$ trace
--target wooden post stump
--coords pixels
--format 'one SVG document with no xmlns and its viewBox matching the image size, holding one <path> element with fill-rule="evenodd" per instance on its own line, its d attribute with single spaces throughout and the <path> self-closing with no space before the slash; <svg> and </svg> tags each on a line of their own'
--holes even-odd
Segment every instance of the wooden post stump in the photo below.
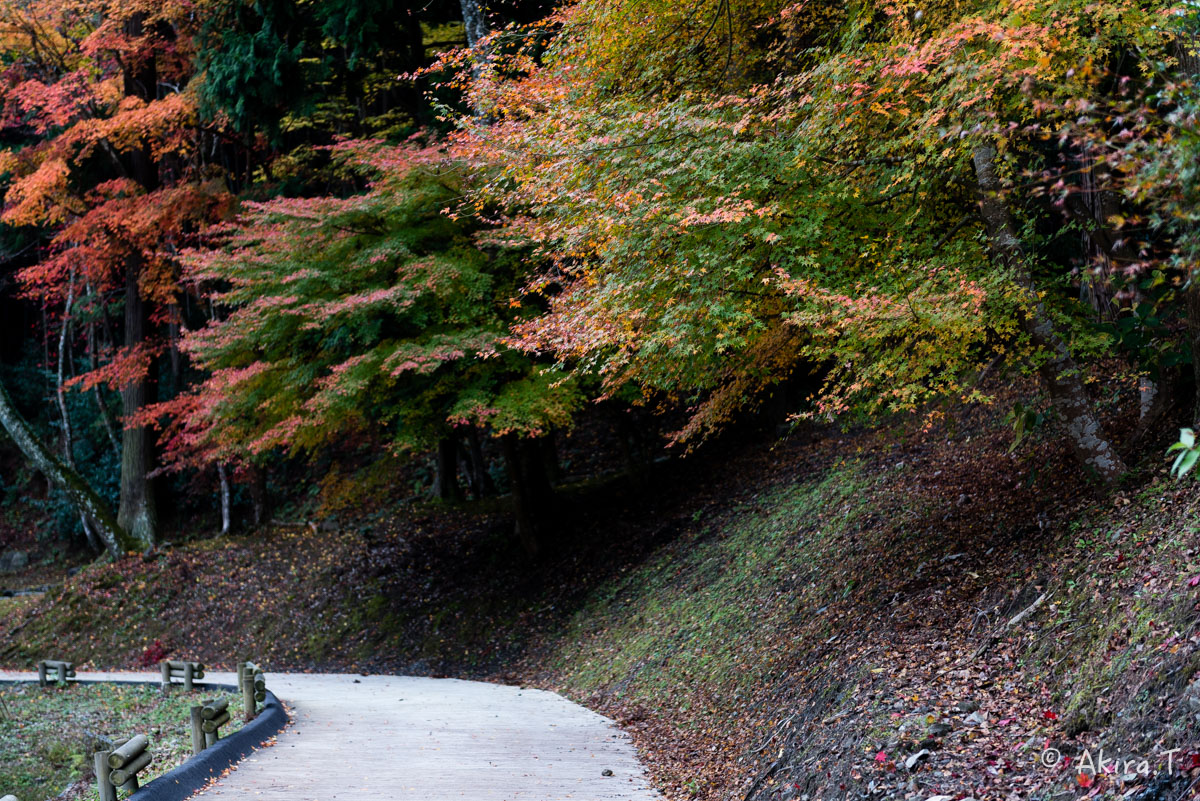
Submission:
<svg viewBox="0 0 1200 801">
<path fill-rule="evenodd" d="M 244 722 L 248 723 L 255 718 L 257 713 L 256 702 L 256 695 L 251 677 L 248 673 L 241 675 L 240 683 L 242 688 L 244 711 Z"/>
<path fill-rule="evenodd" d="M 163 693 L 169 692 L 170 682 L 171 676 L 169 663 L 165 661 L 160 663 L 161 677 L 161 688 Z"/>
<path fill-rule="evenodd" d="M 116 791 L 110 780 L 111 770 L 108 763 L 108 758 L 112 752 L 103 750 L 95 752 L 94 757 L 95 772 L 97 781 L 99 801 L 116 801 Z"/>
<path fill-rule="evenodd" d="M 202 727 L 202 707 L 193 705 L 190 709 L 191 739 L 193 755 L 199 755 L 204 749 L 206 744 L 204 734 Z"/>
</svg>

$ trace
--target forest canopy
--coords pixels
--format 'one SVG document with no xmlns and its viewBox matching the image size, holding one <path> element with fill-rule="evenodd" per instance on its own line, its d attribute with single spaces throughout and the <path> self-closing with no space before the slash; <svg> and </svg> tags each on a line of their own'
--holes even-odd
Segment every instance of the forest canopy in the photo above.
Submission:
<svg viewBox="0 0 1200 801">
<path fill-rule="evenodd" d="M 1098 483 L 1118 483 L 1136 454 L 1111 433 L 1115 411 L 1101 401 L 1101 387 L 1136 390 L 1139 433 L 1161 425 L 1171 405 L 1198 407 L 1197 85 L 1199 8 L 1193 3 L 1057 0 L 903 2 L 583 0 L 564 4 L 341 0 L 332 3 L 25 0 L 0 3 L 2 240 L 14 317 L 6 363 L 44 376 L 48 392 L 0 394 L 0 420 L 31 464 L 58 488 L 69 527 L 114 555 L 153 547 L 168 516 L 216 488 L 228 529 L 231 497 L 244 487 L 258 521 L 268 514 L 267 472 L 282 465 L 311 481 L 340 458 L 411 463 L 440 500 L 511 494 L 517 537 L 531 554 L 545 546 L 544 516 L 554 503 L 555 436 L 602 414 L 660 412 L 658 447 L 692 448 L 782 399 L 784 423 L 880 424 L 899 415 L 942 414 L 946 403 L 989 403 L 982 379 L 999 366 L 1038 375 L 1042 411 Z"/>
</svg>

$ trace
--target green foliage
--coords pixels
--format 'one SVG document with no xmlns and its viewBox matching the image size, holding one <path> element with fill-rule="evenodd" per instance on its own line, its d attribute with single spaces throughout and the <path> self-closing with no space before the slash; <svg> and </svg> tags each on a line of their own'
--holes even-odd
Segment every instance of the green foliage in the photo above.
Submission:
<svg viewBox="0 0 1200 801">
<path fill-rule="evenodd" d="M 1012 426 L 1014 434 L 1014 440 L 1009 449 L 1010 453 L 1014 452 L 1026 438 L 1042 427 L 1049 417 L 1048 412 L 1026 406 L 1020 402 L 1016 402 L 1005 418 L 1005 422 Z"/>
<path fill-rule="evenodd" d="M 201 32 L 197 62 L 204 75 L 199 92 L 202 111 L 209 115 L 224 112 L 235 128 L 247 134 L 262 130 L 276 136 L 281 114 L 288 109 L 301 109 L 306 105 L 308 86 L 317 75 L 305 74 L 301 61 L 304 49 L 304 39 L 297 34 L 302 23 L 300 6 L 294 3 L 263 0 L 253 3 L 217 3 Z"/>
<path fill-rule="evenodd" d="M 438 153 L 351 141 L 336 148 L 335 157 L 347 171 L 372 177 L 368 191 L 345 198 L 282 199 L 246 206 L 242 217 L 219 234 L 225 246 L 190 255 L 191 278 L 215 292 L 213 299 L 230 313 L 184 340 L 187 351 L 212 376 L 192 394 L 164 408 L 182 414 L 186 424 L 175 441 L 177 459 L 199 456 L 239 457 L 278 448 L 312 453 L 350 437 L 403 449 L 428 447 L 459 425 L 474 425 L 498 435 L 514 432 L 532 436 L 569 424 L 579 398 L 573 381 L 544 375 L 534 362 L 504 344 L 520 263 L 503 252 L 484 252 L 473 243 L 470 228 L 442 213 L 458 192 L 457 175 Z"/>
<path fill-rule="evenodd" d="M 634 8 L 656 25 L 623 26 L 627 9 L 581 3 L 557 14 L 558 34 L 543 58 L 544 30 L 535 29 L 525 52 L 494 61 L 492 73 L 475 83 L 477 116 L 463 120 L 462 140 L 491 172 L 475 186 L 479 196 L 508 210 L 511 237 L 535 243 L 554 266 L 537 288 L 549 298 L 550 312 L 520 328 L 524 347 L 558 353 L 565 367 L 600 376 L 610 393 L 629 383 L 702 401 L 683 436 L 710 430 L 796 371 L 819 370 L 827 381 L 814 406 L 822 414 L 914 409 L 935 396 L 975 398 L 972 377 L 992 354 L 1013 352 L 1040 361 L 1017 324 L 1029 300 L 988 250 L 978 215 L 973 154 L 982 144 L 997 146 L 1000 170 L 1039 285 L 1056 288 L 1041 299 L 1055 319 L 1078 322 L 1087 312 L 1061 288 L 1068 274 L 1051 245 L 1070 228 L 1054 221 L 1049 188 L 1073 163 L 1053 136 L 1110 88 L 1109 62 L 1128 52 L 1148 60 L 1162 54 L 1169 41 L 1152 27 L 1167 4 L 1046 0 L 925 4 L 866 3 L 838 8 L 825 4 L 675 7 L 660 0 L 642 0 Z M 1161 343 L 1160 317 L 1138 313 L 1125 327 Z"/>
<path fill-rule="evenodd" d="M 1167 453 L 1179 452 L 1171 468 L 1171 474 L 1177 478 L 1182 478 L 1193 470 L 1200 456 L 1200 448 L 1197 447 L 1195 430 L 1188 428 L 1181 428 L 1179 441 L 1169 447 Z"/>
<path fill-rule="evenodd" d="M 397 76 L 420 68 L 426 61 L 423 23 L 438 24 L 457 17 L 457 5 L 436 1 L 413 8 L 396 0 L 336 0 L 314 3 L 255 0 L 249 3 L 216 0 L 211 4 L 198 40 L 197 63 L 205 76 L 198 92 L 203 112 L 226 115 L 235 129 L 250 137 L 264 133 L 272 142 L 290 147 L 301 141 L 325 143 L 336 133 L 411 135 L 419 122 L 427 122 L 423 99 L 410 82 L 397 80 Z"/>
</svg>

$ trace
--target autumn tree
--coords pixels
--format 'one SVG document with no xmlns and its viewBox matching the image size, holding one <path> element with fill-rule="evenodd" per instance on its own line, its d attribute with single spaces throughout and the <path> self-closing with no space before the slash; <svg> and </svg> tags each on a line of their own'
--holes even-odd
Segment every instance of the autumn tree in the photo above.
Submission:
<svg viewBox="0 0 1200 801">
<path fill-rule="evenodd" d="M 1086 327 L 1085 310 L 1062 288 L 1074 265 L 1059 263 L 1034 233 L 1051 218 L 1053 189 L 1072 158 L 1055 140 L 1076 109 L 1108 93 L 1115 82 L 1097 80 L 1124 53 L 1152 60 L 1167 44 L 1155 26 L 1168 7 L 1117 1 L 1096 6 L 1067 0 L 1027 0 L 1017 3 L 727 5 L 719 0 L 686 7 L 644 0 L 617 8 L 601 3 L 575 3 L 526 33 L 525 46 L 462 73 L 477 114 L 462 117 L 461 152 L 479 171 L 475 197 L 506 208 L 508 235 L 533 244 L 553 268 L 529 289 L 548 298 L 550 313 L 522 324 L 517 334 L 524 349 L 557 354 L 566 369 L 599 375 L 610 392 L 628 383 L 701 400 L 681 438 L 714 429 L 798 370 L 818 370 L 826 382 L 810 409 L 821 416 L 912 410 L 939 396 L 980 398 L 973 378 L 999 354 L 1037 370 L 1082 464 L 1106 483 L 1124 472 L 1087 390 L 1085 368 L 1071 352 L 1078 340 L 1095 352 L 1096 336 L 1075 337 Z"/>
<path fill-rule="evenodd" d="M 503 342 L 516 313 L 510 306 L 519 278 L 519 263 L 502 249 L 477 247 L 470 227 L 444 213 L 461 191 L 461 175 L 439 150 L 349 140 L 333 149 L 337 163 L 370 179 L 367 190 L 344 197 L 282 198 L 263 203 L 246 203 L 235 222 L 212 231 L 210 247 L 188 253 L 188 279 L 225 313 L 185 338 L 184 349 L 210 376 L 187 394 L 154 410 L 166 418 L 173 457 L 179 464 L 247 460 L 272 451 L 311 455 L 351 438 L 404 452 L 441 454 L 442 488 L 448 490 L 456 469 L 454 440 L 475 431 L 503 440 L 511 455 L 521 534 L 530 553 L 538 551 L 536 478 L 520 461 L 518 441 L 569 425 L 580 398 L 572 380 L 553 375 Z"/>
<path fill-rule="evenodd" d="M 65 319 L 73 312 L 69 298 L 87 295 L 89 302 L 109 310 L 121 310 L 121 336 L 107 360 L 80 380 L 84 389 L 105 382 L 120 390 L 122 402 L 120 526 L 142 550 L 154 545 L 159 519 L 151 476 L 157 464 L 152 431 L 133 422 L 142 408 L 156 399 L 157 360 L 174 345 L 179 329 L 176 253 L 199 222 L 220 214 L 228 196 L 222 183 L 206 173 L 200 155 L 208 137 L 200 129 L 188 81 L 192 74 L 189 28 L 195 16 L 181 6 L 135 1 L 106 7 L 98 15 L 90 5 L 71 2 L 10 3 L 0 7 L 10 65 L 4 74 L 3 123 L 10 129 L 33 131 L 31 143 L 3 154 L 3 170 L 10 176 L 1 222 L 42 229 L 47 242 L 39 262 L 20 274 L 27 296 L 49 303 L 63 303 Z M 123 543 L 109 541 L 110 550 L 124 550 Z"/>
</svg>

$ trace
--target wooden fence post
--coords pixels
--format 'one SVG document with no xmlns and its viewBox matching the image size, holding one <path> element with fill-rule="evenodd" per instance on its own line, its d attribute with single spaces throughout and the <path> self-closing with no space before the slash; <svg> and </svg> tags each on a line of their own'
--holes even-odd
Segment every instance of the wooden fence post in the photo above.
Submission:
<svg viewBox="0 0 1200 801">
<path fill-rule="evenodd" d="M 205 749 L 205 739 L 202 727 L 202 720 L 201 715 L 202 707 L 193 705 L 190 709 L 191 735 L 193 755 L 199 755 L 201 751 Z"/>
<path fill-rule="evenodd" d="M 244 710 L 244 721 L 248 723 L 255 718 L 257 712 L 253 676 L 249 674 L 248 669 L 244 669 L 243 675 L 239 678 L 242 690 Z"/>
<path fill-rule="evenodd" d="M 44 660 L 38 662 L 38 670 L 39 684 L 42 688 L 47 686 L 47 670 L 46 663 Z"/>
<path fill-rule="evenodd" d="M 110 780 L 110 769 L 108 763 L 108 758 L 112 752 L 105 750 L 94 752 L 94 764 L 98 788 L 99 801 L 116 801 L 116 792 Z"/>
<path fill-rule="evenodd" d="M 167 661 L 163 661 L 160 663 L 161 673 L 161 688 L 163 693 L 168 693 L 171 681 L 170 666 Z"/>
<path fill-rule="evenodd" d="M 192 692 L 193 690 L 194 664 L 190 662 L 184 663 L 184 688 L 186 692 Z"/>
</svg>

